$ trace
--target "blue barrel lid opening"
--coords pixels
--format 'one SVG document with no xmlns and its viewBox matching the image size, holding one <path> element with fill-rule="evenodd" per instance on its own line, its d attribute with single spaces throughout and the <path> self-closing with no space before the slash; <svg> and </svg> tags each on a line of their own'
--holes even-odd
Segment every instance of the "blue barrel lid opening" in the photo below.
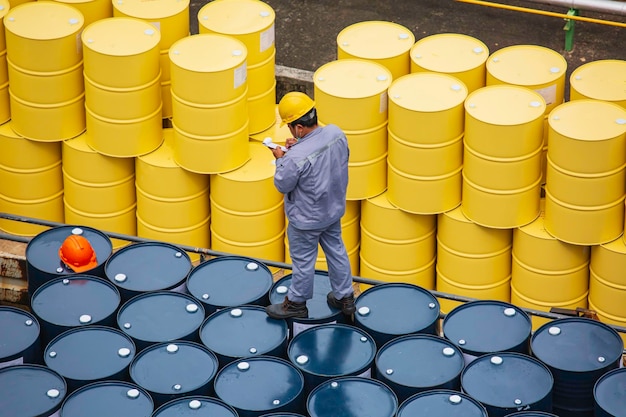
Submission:
<svg viewBox="0 0 626 417">
<path fill-rule="evenodd" d="M 171 400 L 160 406 L 151 417 L 180 417 L 184 416 L 203 417 L 238 417 L 237 412 L 232 407 L 220 400 L 215 398 L 204 396 L 187 396 Z"/>
<path fill-rule="evenodd" d="M 150 417 L 155 408 L 152 398 L 144 389 L 133 383 L 122 381 L 102 381 L 85 385 L 70 394 L 65 400 L 61 408 L 61 414 L 65 417 L 83 417 L 87 415 L 91 417 Z"/>
<path fill-rule="evenodd" d="M 305 323 L 337 317 L 342 314 L 340 310 L 329 306 L 327 302 L 327 295 L 331 290 L 330 282 L 327 271 L 315 271 L 314 280 L 314 286 L 313 297 L 306 302 L 308 310 L 308 318 L 298 318 L 297 320 Z M 289 274 L 276 281 L 272 287 L 269 295 L 270 303 L 273 304 L 282 303 L 291 284 L 292 274 Z"/>
<path fill-rule="evenodd" d="M 0 343 L 0 363 L 16 359 L 21 357 L 23 352 L 39 340 L 40 334 L 40 325 L 37 319 L 30 313 L 21 309 L 9 306 L 0 306 L 0 334 L 5 335 L 11 335 L 11 337 L 2 337 L 2 343 Z"/>
<path fill-rule="evenodd" d="M 465 393 L 449 390 L 431 390 L 418 393 L 410 397 L 402 403 L 398 410 L 397 417 L 412 417 L 416 415 L 426 415 L 430 417 L 488 417 L 488 413 L 485 407 L 481 403 Z"/>
<path fill-rule="evenodd" d="M 44 366 L 43 365 L 16 365 L 0 369 L 0 409 L 3 416 L 20 417 L 49 415 L 60 407 L 67 393 L 67 385 L 63 377 L 55 371 Z"/>
</svg>

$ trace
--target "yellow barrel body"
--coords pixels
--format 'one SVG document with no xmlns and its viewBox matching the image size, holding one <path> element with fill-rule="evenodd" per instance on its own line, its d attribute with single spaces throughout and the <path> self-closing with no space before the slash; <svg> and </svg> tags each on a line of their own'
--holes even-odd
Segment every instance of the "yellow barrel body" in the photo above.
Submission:
<svg viewBox="0 0 626 417">
<path fill-rule="evenodd" d="M 410 50 L 415 42 L 415 36 L 409 29 L 399 24 L 388 21 L 362 21 L 348 26 L 341 30 L 337 36 L 337 59 L 363 59 L 373 61 L 384 65 L 391 73 L 394 80 L 410 72 Z"/>
<path fill-rule="evenodd" d="M 0 194 L 0 212 L 4 212 L 15 215 L 35 218 L 55 222 L 62 223 L 65 221 L 64 214 L 63 191 L 41 199 L 33 200 L 13 199 Z M 12 234 L 20 236 L 34 236 L 48 229 L 48 227 L 29 223 L 12 221 L 5 219 L 0 219 L 0 230 Z"/>
<path fill-rule="evenodd" d="M 386 175 L 387 139 L 386 135 L 387 117 L 387 91 L 392 80 L 390 71 L 380 63 L 357 59 L 340 59 L 323 65 L 314 72 L 314 93 L 319 122 L 323 125 L 334 124 L 340 127 L 348 138 L 349 148 L 360 148 L 362 152 L 351 153 L 348 164 L 349 178 L 347 200 L 360 200 L 376 196 L 386 189 Z"/>
<path fill-rule="evenodd" d="M 79 10 L 84 17 L 84 27 L 86 27 L 93 22 L 113 16 L 113 2 L 105 0 L 53 0 L 74 7 Z"/>
<path fill-rule="evenodd" d="M 9 87 L 7 52 L 5 32 L 4 18 L 12 7 L 18 6 L 15 4 L 12 6 L 8 0 L 1 0 L 0 3 L 0 125 L 10 120 L 11 116 L 10 106 Z"/>
<path fill-rule="evenodd" d="M 461 80 L 466 86 L 470 93 L 486 85 L 486 62 L 489 56 L 489 49 L 483 42 L 469 35 L 454 33 L 441 33 L 427 36 L 415 42 L 410 51 L 411 65 L 411 73 L 418 72 L 434 72 L 452 75 Z"/>
<path fill-rule="evenodd" d="M 599 314 L 603 315 L 616 321 L 626 321 L 626 280 L 623 272 L 626 267 L 626 244 L 622 238 L 618 238 L 613 241 L 591 247 L 589 302 L 595 306 Z"/>
<path fill-rule="evenodd" d="M 626 109 L 626 91 L 623 87 L 626 83 L 626 60 L 605 59 L 592 61 L 581 65 L 572 71 L 570 78 L 570 100 L 587 99 L 595 99 L 615 103 Z"/>
<path fill-rule="evenodd" d="M 64 199 L 64 210 L 65 222 L 68 224 L 79 224 L 91 227 L 102 231 L 135 236 L 137 228 L 136 209 L 136 204 L 119 211 L 101 214 L 83 211 L 75 208 Z M 123 239 L 112 238 L 111 240 L 114 251 L 131 243 Z"/>
</svg>

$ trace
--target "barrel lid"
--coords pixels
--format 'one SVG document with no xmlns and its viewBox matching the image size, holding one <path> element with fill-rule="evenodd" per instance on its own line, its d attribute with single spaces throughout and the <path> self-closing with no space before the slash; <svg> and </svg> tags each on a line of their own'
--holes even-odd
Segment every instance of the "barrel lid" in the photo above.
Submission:
<svg viewBox="0 0 626 417">
<path fill-rule="evenodd" d="M 273 9 L 270 5 L 258 0 L 232 0 L 225 2 L 210 2 L 201 8 L 198 17 L 201 22 L 202 26 L 215 32 L 231 35 L 242 35 L 261 31 L 273 25 L 275 18 L 275 13 Z"/>
<path fill-rule="evenodd" d="M 0 0 L 0 19 L 4 17 L 9 12 L 10 8 L 10 2 L 7 0 Z"/>
<path fill-rule="evenodd" d="M 367 289 L 356 300 L 357 311 L 354 317 L 355 321 L 364 327 L 383 334 L 400 335 L 419 332 L 427 328 L 437 321 L 439 317 L 440 308 L 438 300 L 430 292 L 416 285 L 404 283 L 383 283 Z"/>
<path fill-rule="evenodd" d="M 87 143 L 87 138 L 88 132 L 83 132 L 83 133 L 73 138 L 69 139 L 63 141 L 63 146 L 67 146 L 75 150 L 86 153 L 93 154 L 98 154 L 98 152 L 92 149 Z"/>
<path fill-rule="evenodd" d="M 208 349 L 196 342 L 180 341 L 158 343 L 143 350 L 137 355 L 130 366 L 130 376 L 134 382 L 151 392 L 162 394 L 180 394 L 198 389 L 208 384 L 213 380 L 218 368 L 217 357 Z"/>
<path fill-rule="evenodd" d="M 254 302 L 266 294 L 271 288 L 273 281 L 272 273 L 266 265 L 252 258 L 236 256 L 221 256 L 200 264 L 193 269 L 187 279 L 187 289 L 195 298 L 209 305 L 219 307 L 234 307 Z"/>
<path fill-rule="evenodd" d="M 445 33 L 428 36 L 417 41 L 413 46 L 411 50 L 411 59 L 422 68 L 435 72 L 454 73 L 470 70 L 479 67 L 484 64 L 489 56 L 489 49 L 483 42 L 473 37 L 464 34 Z"/>
<path fill-rule="evenodd" d="M 131 339 L 122 332 L 116 329 L 97 325 L 91 325 L 70 329 L 55 337 L 47 346 L 44 353 L 44 362 L 49 368 L 53 369 L 66 378 L 84 381 L 92 381 L 107 378 L 115 374 L 129 366 L 135 354 L 135 346 Z"/>
<path fill-rule="evenodd" d="M 403 386 L 426 389 L 447 384 L 452 380 L 459 377 L 465 364 L 464 358 L 460 349 L 447 340 L 439 336 L 424 334 L 414 334 L 396 338 L 390 341 L 380 348 L 376 356 L 376 370 L 387 379 Z M 414 372 L 417 368 L 420 372 Z"/>
<path fill-rule="evenodd" d="M 132 56 L 144 53 L 158 47 L 161 39 L 161 34 L 152 24 L 135 18 L 118 16 L 98 20 L 88 25 L 82 33 L 81 37 L 84 47 L 104 55 L 121 57 L 126 56 Z"/>
<path fill-rule="evenodd" d="M 620 255 L 626 255 L 626 242 L 622 235 L 620 237 L 610 242 L 599 245 L 596 249 L 602 248 Z"/>
<path fill-rule="evenodd" d="M 331 377 L 354 374 L 361 374 L 364 370 L 369 368 L 376 354 L 376 345 L 371 336 L 361 329 L 343 324 L 327 324 L 308 328 L 297 334 L 291 341 L 288 348 L 288 356 L 292 363 L 306 373 L 326 377 Z"/>
<path fill-rule="evenodd" d="M 53 228 L 43 231 L 31 239 L 27 245 L 25 254 L 27 262 L 33 267 L 41 271 L 53 274 L 74 274 L 74 272 L 65 266 L 59 257 L 58 252 L 63 243 L 67 237 L 73 234 L 81 235 L 88 240 L 96 254 L 96 258 L 100 264 L 104 263 L 110 256 L 112 252 L 112 244 L 110 238 L 106 235 L 98 230 L 84 226 L 71 226 L 67 225 Z"/>
<path fill-rule="evenodd" d="M 448 217 L 453 220 L 457 222 L 465 223 L 469 224 L 473 224 L 475 223 L 466 216 L 461 208 L 461 206 L 457 206 L 457 207 L 449 211 L 442 213 L 442 215 Z"/>
<path fill-rule="evenodd" d="M 312 298 L 306 301 L 308 312 L 308 318 L 298 319 L 298 321 L 307 322 L 338 316 L 340 314 L 340 310 L 329 306 L 327 300 L 327 295 L 331 290 L 330 282 L 327 271 L 315 271 L 314 279 L 313 292 Z M 269 296 L 271 304 L 275 304 L 282 303 L 287 293 L 292 281 L 292 274 L 288 274 L 274 283 L 270 292 Z"/>
<path fill-rule="evenodd" d="M 595 383 L 593 392 L 595 403 L 608 415 L 616 416 L 623 415 L 625 409 L 626 399 L 626 390 L 623 388 L 626 387 L 626 368 L 618 368 L 606 373 Z"/>
<path fill-rule="evenodd" d="M 565 75 L 567 68 L 567 62 L 563 56 L 558 52 L 546 47 L 535 45 L 513 45 L 498 50 L 491 54 L 486 64 L 488 73 L 497 79 L 505 83 L 523 86 L 535 86 L 556 81 Z"/>
<path fill-rule="evenodd" d="M 114 8 L 125 15 L 141 19 L 162 19 L 177 15 L 178 14 L 187 10 L 189 6 L 189 0 L 164 0 L 147 2 L 143 0 L 115 0 L 113 3 Z"/>
<path fill-rule="evenodd" d="M 251 182 L 260 181 L 266 179 L 273 178 L 275 171 L 275 159 L 272 154 L 263 144 L 255 142 L 249 142 L 250 159 L 244 165 L 237 169 L 224 173 L 216 174 L 219 176 L 232 181 L 241 182 Z"/>
<path fill-rule="evenodd" d="M 210 33 L 212 34 L 199 34 L 188 36 L 177 41 L 169 48 L 169 56 L 173 64 L 177 66 L 191 71 L 205 73 L 218 72 L 236 68 L 246 63 L 247 53 L 247 49 L 244 43 L 230 36 Z"/>
<path fill-rule="evenodd" d="M 316 87 L 328 95 L 349 99 L 365 98 L 377 95 L 386 92 L 392 81 L 392 73 L 384 66 L 376 62 L 372 61 L 357 59 L 342 59 L 329 62 L 323 65 L 314 72 L 314 80 Z"/>
<path fill-rule="evenodd" d="M 465 84 L 460 80 L 453 76 L 441 73 L 421 72 L 409 74 L 394 80 L 389 88 L 389 95 L 390 101 L 402 108 L 416 112 L 435 112 L 448 110 L 461 105 L 466 99 L 468 94 L 468 90 Z"/>
<path fill-rule="evenodd" d="M 545 228 L 545 198 L 540 198 L 540 209 L 539 216 L 535 220 L 530 223 L 526 225 L 520 226 L 518 229 L 528 235 L 539 239 L 551 241 L 556 241 L 557 239 L 549 233 L 547 231 Z"/>
<path fill-rule="evenodd" d="M 216 353 L 227 357 L 238 358 L 264 354 L 278 347 L 288 339 L 288 327 L 285 320 L 276 320 L 268 317 L 263 307 L 257 306 L 242 306 L 220 309 L 206 318 L 200 329 L 200 338 L 203 344 Z"/>
<path fill-rule="evenodd" d="M 71 393 L 62 404 L 61 413 L 64 417 L 82 417 L 86 415 L 93 417 L 150 417 L 154 409 L 153 400 L 145 390 L 137 385 L 123 381 L 102 381 L 88 384 Z"/>
<path fill-rule="evenodd" d="M 529 339 L 532 329 L 530 318 L 522 309 L 509 303 L 493 300 L 478 300 L 464 303 L 457 306 L 447 314 L 442 323 L 442 329 L 444 337 L 456 344 L 466 353 L 478 356 L 488 353 L 506 351 L 522 344 Z"/>
<path fill-rule="evenodd" d="M 140 242 L 123 247 L 110 257 L 105 266 L 105 273 L 109 280 L 119 287 L 124 289 L 142 292 L 169 289 L 175 287 L 184 280 L 192 269 L 192 264 L 188 254 L 176 246 L 161 242 Z"/>
<path fill-rule="evenodd" d="M 390 417 L 395 416 L 399 402 L 394 392 L 387 386 L 381 382 L 373 379 L 362 377 L 338 377 L 326 381 L 317 386 L 309 395 L 307 401 L 307 410 L 311 417 L 333 416 L 352 417 L 361 417 L 365 414 L 369 417 Z"/>
<path fill-rule="evenodd" d="M 36 40 L 49 40 L 62 38 L 77 33 L 83 28 L 84 20 L 82 13 L 75 8 L 71 6 L 56 2 L 31 2 L 33 3 L 22 4 L 18 7 L 11 8 L 5 16 L 3 20 L 6 30 L 18 36 L 29 39 Z"/>
<path fill-rule="evenodd" d="M 560 105 L 550 112 L 548 120 L 550 128 L 556 132 L 564 136 L 575 140 L 592 141 L 601 141 L 615 138 L 626 134 L 626 110 L 617 104 L 598 100 L 582 99 L 567 102 Z"/>
<path fill-rule="evenodd" d="M 31 309 L 42 321 L 56 325 L 70 327 L 87 325 L 100 322 L 116 312 L 120 304 L 120 294 L 115 286 L 99 277 L 81 274 L 65 277 L 59 277 L 46 282 L 39 287 L 34 293 L 31 300 Z"/>
<path fill-rule="evenodd" d="M 0 125 L 0 136 L 4 139 L 15 139 L 20 140 L 27 141 L 29 140 L 17 134 L 12 128 L 12 122 L 10 121 Z"/>
<path fill-rule="evenodd" d="M 174 128 L 164 128 L 163 133 L 164 139 L 162 143 L 158 148 L 151 152 L 137 157 L 141 162 L 158 167 L 182 169 L 175 161 L 173 154 Z"/>
<path fill-rule="evenodd" d="M 546 104 L 545 99 L 538 93 L 530 89 L 514 85 L 499 84 L 484 87 L 476 90 L 469 94 L 465 102 L 465 109 L 468 114 L 477 119 L 483 122 L 501 126 L 511 126 L 524 124 L 545 116 Z"/>
<path fill-rule="evenodd" d="M 398 56 L 409 52 L 415 41 L 415 36 L 409 29 L 397 23 L 385 21 L 365 21 L 349 25 L 337 34 L 337 43 L 339 48 L 356 57 L 367 59 L 379 59 Z"/>
<path fill-rule="evenodd" d="M 522 411 L 520 412 L 516 412 L 511 414 L 507 414 L 506 417 L 558 417 L 557 415 L 545 412 L 537 411 Z"/>
<path fill-rule="evenodd" d="M 44 366 L 30 365 L 16 365 L 0 369 L 0 391 L 2 395 L 2 414 L 13 417 L 50 415 L 50 413 L 61 406 L 67 392 L 66 382 L 57 372 Z"/>
<path fill-rule="evenodd" d="M 189 295 L 171 291 L 156 291 L 137 295 L 125 302 L 118 312 L 117 319 L 118 328 L 136 340 L 151 342 L 162 342 L 185 338 L 187 336 L 196 332 L 204 320 L 204 307 Z"/>
<path fill-rule="evenodd" d="M 428 410 L 428 417 L 488 417 L 487 411 L 482 404 L 466 394 L 457 391 L 447 390 L 430 390 L 418 393 L 410 397 L 402 403 L 397 413 L 397 417 L 411 417 L 422 414 L 424 410 Z"/>
<path fill-rule="evenodd" d="M 461 384 L 463 392 L 478 400 L 484 405 L 515 410 L 538 403 L 545 398 L 551 396 L 553 384 L 553 377 L 548 368 L 539 361 L 527 355 L 508 352 L 483 356 L 473 361 L 466 366 L 461 375 Z"/>
<path fill-rule="evenodd" d="M 598 60 L 586 63 L 573 70 L 570 76 L 570 84 L 572 88 L 587 97 L 594 99 L 608 101 L 621 101 L 626 100 L 626 89 L 618 87 L 626 84 L 626 60 L 619 60 L 607 59 L 605 60 Z"/>
<path fill-rule="evenodd" d="M 589 372 L 606 368 L 615 363 L 621 358 L 624 346 L 624 342 L 616 331 L 605 323 L 582 317 L 556 319 L 546 323 L 536 330 L 531 338 L 531 350 L 534 356 L 550 367 L 558 370 L 576 372 Z"/>
<path fill-rule="evenodd" d="M 302 395 L 304 387 L 304 378 L 300 370 L 287 361 L 276 357 L 263 356 L 238 359 L 223 367 L 216 376 L 214 386 L 217 397 L 238 410 L 265 410 L 270 411 L 281 408 L 292 403 Z"/>
<path fill-rule="evenodd" d="M 283 412 L 279 412 L 277 413 L 263 414 L 263 415 L 259 417 L 304 417 L 303 415 L 294 413 Z"/>
<path fill-rule="evenodd" d="M 158 408 L 151 417 L 179 417 L 183 416 L 204 417 L 238 417 L 237 412 L 230 406 L 218 399 L 204 396 L 186 396 L 181 398 L 177 398 L 167 402 Z"/>
<path fill-rule="evenodd" d="M 40 325 L 36 318 L 30 313 L 24 310 L 18 308 L 7 306 L 0 306 L 0 334 L 5 335 L 10 335 L 10 337 L 3 337 L 2 343 L 0 343 L 0 363 L 12 359 L 19 355 L 38 341 L 40 333 Z"/>
</svg>

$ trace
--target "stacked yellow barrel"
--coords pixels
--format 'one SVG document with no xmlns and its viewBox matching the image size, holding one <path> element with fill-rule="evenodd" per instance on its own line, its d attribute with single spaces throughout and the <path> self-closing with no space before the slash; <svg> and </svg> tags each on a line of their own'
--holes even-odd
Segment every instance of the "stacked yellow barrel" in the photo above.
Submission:
<svg viewBox="0 0 626 417">
<path fill-rule="evenodd" d="M 586 63 L 573 70 L 570 76 L 570 100 L 587 99 L 593 99 L 615 103 L 626 109 L 626 89 L 618 87 L 626 84 L 626 60 L 619 60 L 608 59 L 604 60 L 599 60 Z"/>
<path fill-rule="evenodd" d="M 81 13 L 73 7 L 55 2 L 28 2 L 11 9 L 4 18 L 12 127 L 15 132 L 28 139 L 39 141 L 60 141 L 77 136 L 85 130 L 85 94 L 83 82 L 83 52 L 80 40 L 80 34 L 84 26 L 84 19 Z"/>
<path fill-rule="evenodd" d="M 314 93 L 320 125 L 334 124 L 340 127 L 347 136 L 350 153 L 348 165 L 349 177 L 347 192 L 347 200 L 363 200 L 381 194 L 387 188 L 387 150 L 388 98 L 387 91 L 392 81 L 390 71 L 380 63 L 357 59 L 341 59 L 322 65 L 314 74 Z"/>
<path fill-rule="evenodd" d="M 137 204 L 137 236 L 178 244 L 182 244 L 194 247 L 210 248 L 210 238 L 209 176 L 190 172 L 182 168 L 174 161 L 173 150 L 174 132 L 172 128 L 165 128 L 164 133 L 164 141 L 160 147 L 151 153 L 135 158 L 135 168 Z M 196 253 L 188 253 L 195 262 L 200 256 Z"/>
<path fill-rule="evenodd" d="M 7 122 L 11 118 L 10 111 L 9 84 L 8 71 L 7 54 L 4 19 L 10 8 L 10 4 L 8 0 L 1 0 L 0 3 L 0 124 Z"/>
<path fill-rule="evenodd" d="M 406 75 L 394 80 L 389 89 L 388 158 L 388 190 L 387 197 L 389 201 L 403 211 L 418 214 L 433 214 L 445 212 L 458 206 L 461 202 L 461 173 L 463 162 L 464 102 L 467 96 L 467 90 L 463 83 L 453 76 L 427 72 L 421 72 Z"/>
<path fill-rule="evenodd" d="M 247 48 L 242 42 L 232 37 L 218 34 L 198 34 L 183 38 L 173 44 L 169 52 L 171 63 L 171 88 L 173 112 L 172 122 L 174 130 L 174 159 L 183 168 L 195 173 L 212 174 L 226 172 L 239 168 L 249 160 L 247 93 L 248 89 L 246 67 Z"/>
<path fill-rule="evenodd" d="M 211 33 L 231 36 L 241 41 L 247 49 L 248 103 L 249 125 L 249 132 L 253 134 L 265 131 L 273 125 L 275 118 L 276 92 L 275 65 L 275 13 L 271 6 L 261 0 L 218 0 L 209 2 L 200 9 L 198 13 L 199 33 Z"/>
<path fill-rule="evenodd" d="M 52 0 L 61 3 L 66 4 L 75 8 L 80 11 L 84 18 L 84 27 L 86 27 L 95 21 L 111 17 L 113 16 L 113 6 L 111 0 Z"/>
<path fill-rule="evenodd" d="M 189 0 L 158 0 L 154 1 L 132 0 L 113 0 L 113 16 L 131 17 L 142 20 L 155 26 L 161 35 L 159 45 L 161 74 L 160 81 L 162 104 L 162 118 L 172 118 L 171 78 L 169 52 L 170 47 L 177 41 L 189 35 L 190 26 L 189 21 Z"/>
</svg>

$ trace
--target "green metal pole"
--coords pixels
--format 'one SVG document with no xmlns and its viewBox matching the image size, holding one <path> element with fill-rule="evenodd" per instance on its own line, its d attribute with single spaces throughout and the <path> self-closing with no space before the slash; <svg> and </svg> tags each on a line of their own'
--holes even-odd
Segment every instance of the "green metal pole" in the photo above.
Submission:
<svg viewBox="0 0 626 417">
<path fill-rule="evenodd" d="M 565 50 L 570 52 L 573 48 L 574 38 L 575 20 L 571 19 L 565 19 L 566 23 L 563 29 L 566 31 L 565 38 Z M 571 7 L 567 13 L 568 16 L 579 16 L 579 10 Z"/>
</svg>

